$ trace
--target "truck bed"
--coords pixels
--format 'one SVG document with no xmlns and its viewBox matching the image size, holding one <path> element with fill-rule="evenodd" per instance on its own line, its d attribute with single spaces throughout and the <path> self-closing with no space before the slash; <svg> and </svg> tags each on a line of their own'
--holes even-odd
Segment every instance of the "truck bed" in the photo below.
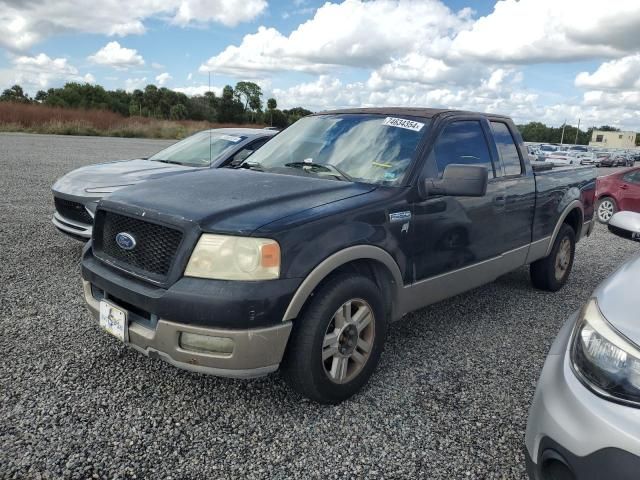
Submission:
<svg viewBox="0 0 640 480">
<path fill-rule="evenodd" d="M 596 169 L 591 166 L 562 166 L 543 170 L 534 169 L 534 175 L 536 182 L 536 202 L 532 235 L 532 241 L 536 241 L 551 235 L 559 217 L 568 205 L 578 199 L 582 204 L 584 209 L 583 223 L 593 220 L 596 179 Z"/>
</svg>

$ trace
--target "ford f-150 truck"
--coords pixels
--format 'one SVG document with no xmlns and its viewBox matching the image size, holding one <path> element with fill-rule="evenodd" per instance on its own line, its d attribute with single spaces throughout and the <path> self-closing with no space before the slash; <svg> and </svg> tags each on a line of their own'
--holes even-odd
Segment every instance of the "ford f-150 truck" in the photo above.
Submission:
<svg viewBox="0 0 640 480">
<path fill-rule="evenodd" d="M 82 273 L 86 302 L 102 327 L 140 352 L 188 370 L 230 377 L 255 377 L 280 369 L 292 388 L 318 402 L 337 403 L 353 395 L 366 383 L 380 359 L 389 323 L 412 311 L 486 283 L 510 271 L 529 264 L 533 286 L 554 292 L 567 281 L 573 263 L 576 242 L 590 233 L 593 225 L 595 178 L 592 167 L 533 169 L 518 131 L 508 117 L 448 110 L 401 108 L 336 110 L 303 118 L 274 138 L 240 165 L 195 174 L 189 173 L 120 190 L 98 203 L 92 239 L 83 252 Z"/>
</svg>

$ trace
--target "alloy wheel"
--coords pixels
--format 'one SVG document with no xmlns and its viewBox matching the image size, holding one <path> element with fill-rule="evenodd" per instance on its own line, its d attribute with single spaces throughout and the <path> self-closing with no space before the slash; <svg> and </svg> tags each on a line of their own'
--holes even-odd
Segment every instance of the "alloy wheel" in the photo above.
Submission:
<svg viewBox="0 0 640 480">
<path fill-rule="evenodd" d="M 352 380 L 361 372 L 367 361 L 373 348 L 375 333 L 375 321 L 373 311 L 369 304 L 361 299 L 351 299 L 344 303 L 334 314 L 325 332 L 322 349 L 322 360 L 325 373 L 332 382 L 340 384 L 346 383 Z"/>
<path fill-rule="evenodd" d="M 566 273 L 569 267 L 571 260 L 571 243 L 568 237 L 564 237 L 561 242 L 556 255 L 555 268 L 555 274 L 556 280 L 560 281 Z"/>
<path fill-rule="evenodd" d="M 597 215 L 602 222 L 606 223 L 610 220 L 614 213 L 615 209 L 612 200 L 604 200 L 599 203 Z"/>
</svg>

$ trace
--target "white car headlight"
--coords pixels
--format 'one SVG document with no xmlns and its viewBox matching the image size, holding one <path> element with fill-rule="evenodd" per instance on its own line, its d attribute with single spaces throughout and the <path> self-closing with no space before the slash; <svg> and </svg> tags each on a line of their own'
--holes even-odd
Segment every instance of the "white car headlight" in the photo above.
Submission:
<svg viewBox="0 0 640 480">
<path fill-rule="evenodd" d="M 596 392 L 608 398 L 626 403 L 640 404 L 640 348 L 622 335 L 607 321 L 600 311 L 595 299 L 591 299 L 583 310 L 574 330 L 571 349 L 571 357 L 573 368 L 579 378 Z"/>
<path fill-rule="evenodd" d="M 280 247 L 276 241 L 269 239 L 211 234 L 202 234 L 190 257 L 184 276 L 224 280 L 266 280 L 279 278 L 280 272 Z"/>
</svg>

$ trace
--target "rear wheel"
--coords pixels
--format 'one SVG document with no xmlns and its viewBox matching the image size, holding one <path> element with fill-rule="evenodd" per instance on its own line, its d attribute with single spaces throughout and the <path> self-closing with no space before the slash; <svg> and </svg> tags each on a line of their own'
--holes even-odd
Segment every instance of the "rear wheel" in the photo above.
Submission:
<svg viewBox="0 0 640 480">
<path fill-rule="evenodd" d="M 616 203 L 614 199 L 610 197 L 603 197 L 598 201 L 596 210 L 597 218 L 600 223 L 607 224 L 613 215 L 617 212 L 618 208 Z"/>
<path fill-rule="evenodd" d="M 387 327 L 382 296 L 377 286 L 369 279 L 360 275 L 342 274 L 331 279 L 316 292 L 300 317 L 295 320 L 291 336 L 282 366 L 282 372 L 286 381 L 293 389 L 317 402 L 335 404 L 347 399 L 360 390 L 372 374 L 382 353 Z"/>
<path fill-rule="evenodd" d="M 563 224 L 559 231 L 549 255 L 531 264 L 530 269 L 530 274 L 533 285 L 539 289 L 550 291 L 557 291 L 565 285 L 567 281 L 572 268 L 575 252 L 575 232 L 569 225 Z"/>
</svg>

